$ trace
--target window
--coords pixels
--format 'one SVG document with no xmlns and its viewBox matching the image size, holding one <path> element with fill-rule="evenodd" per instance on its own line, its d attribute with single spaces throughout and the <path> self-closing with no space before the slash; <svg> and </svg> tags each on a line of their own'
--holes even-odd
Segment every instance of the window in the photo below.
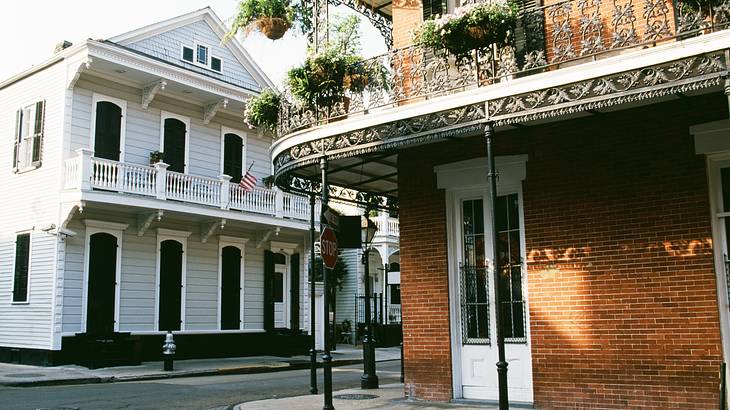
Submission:
<svg viewBox="0 0 730 410">
<path fill-rule="evenodd" d="M 197 45 L 197 55 L 196 59 L 197 63 L 208 66 L 208 59 L 209 51 L 208 47 L 201 45 Z"/>
<path fill-rule="evenodd" d="M 496 207 L 496 223 L 500 272 L 499 279 L 499 299 L 501 310 L 501 322 L 505 341 L 519 343 L 526 342 L 524 310 L 524 302 L 522 288 L 522 266 L 518 194 L 512 194 L 498 197 Z"/>
<path fill-rule="evenodd" d="M 15 246 L 15 259 L 13 283 L 13 291 L 12 302 L 17 302 L 21 303 L 28 302 L 28 282 L 30 259 L 30 233 L 17 234 Z"/>
<path fill-rule="evenodd" d="M 222 70 L 221 63 L 222 65 L 221 59 L 217 57 L 211 57 L 211 69 L 214 71 L 221 72 Z"/>
<path fill-rule="evenodd" d="M 245 147 L 244 134 L 238 131 L 230 129 L 226 127 L 222 127 L 222 150 L 223 156 L 221 173 L 231 176 L 231 183 L 239 183 L 243 174 L 245 160 Z"/>
<path fill-rule="evenodd" d="M 189 47 L 183 46 L 182 49 L 182 58 L 183 60 L 188 62 L 193 63 L 193 49 Z"/>
<path fill-rule="evenodd" d="M 474 199 L 462 201 L 462 228 L 463 260 L 460 275 L 462 323 L 463 329 L 462 333 L 465 344 L 489 344 L 489 326 L 488 271 L 486 267 L 484 217 L 483 199 Z"/>
<path fill-rule="evenodd" d="M 16 171 L 39 167 L 41 162 L 42 143 L 43 137 L 45 106 L 45 101 L 40 101 L 19 109 L 16 114 L 16 125 L 14 155 L 13 166 Z"/>
</svg>

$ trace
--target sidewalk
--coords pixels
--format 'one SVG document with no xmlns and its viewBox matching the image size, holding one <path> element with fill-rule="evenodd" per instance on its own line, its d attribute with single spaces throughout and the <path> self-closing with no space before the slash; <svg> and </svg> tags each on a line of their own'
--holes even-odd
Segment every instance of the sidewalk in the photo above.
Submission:
<svg viewBox="0 0 730 410">
<path fill-rule="evenodd" d="M 168 372 L 163 371 L 163 361 L 145 362 L 137 366 L 110 367 L 91 370 L 81 366 L 73 365 L 46 367 L 0 363 L 0 386 L 28 387 L 46 385 L 61 385 L 129 381 L 151 380 L 178 377 L 206 376 L 224 374 L 259 373 L 309 368 L 309 356 L 278 357 L 274 356 L 248 357 L 212 359 L 179 360 L 174 362 L 174 371 Z M 332 352 L 334 366 L 362 363 L 362 349 L 349 345 L 338 345 L 337 351 Z M 396 360 L 400 359 L 400 347 L 376 348 L 376 361 Z M 321 352 L 317 359 L 321 364 Z"/>
<path fill-rule="evenodd" d="M 498 409 L 497 405 L 487 405 L 483 403 L 437 403 L 409 400 L 403 397 L 403 384 L 398 383 L 380 386 L 380 388 L 371 390 L 350 389 L 333 392 L 333 406 L 337 409 L 445 409 L 451 408 L 466 409 Z M 251 409 L 262 410 L 277 410 L 281 409 L 294 410 L 300 410 L 321 409 L 323 405 L 323 394 L 307 395 L 285 398 L 254 401 L 236 405 L 233 410 L 247 410 Z"/>
</svg>

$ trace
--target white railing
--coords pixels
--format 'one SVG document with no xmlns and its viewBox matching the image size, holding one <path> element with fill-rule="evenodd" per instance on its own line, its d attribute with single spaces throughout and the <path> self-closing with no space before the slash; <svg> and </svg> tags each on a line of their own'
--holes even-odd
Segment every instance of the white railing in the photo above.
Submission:
<svg viewBox="0 0 730 410">
<path fill-rule="evenodd" d="M 238 210 L 274 215 L 276 214 L 275 201 L 276 191 L 269 189 L 255 187 L 251 192 L 247 192 L 237 184 L 230 184 L 230 197 L 231 199 L 229 208 Z"/>
<path fill-rule="evenodd" d="M 255 188 L 251 192 L 247 192 L 237 184 L 229 183 L 230 177 L 225 175 L 215 178 L 196 176 L 168 171 L 168 164 L 160 163 L 150 166 L 133 164 L 93 157 L 91 150 L 79 148 L 77 157 L 65 160 L 63 189 L 72 190 L 90 191 L 95 189 L 147 196 L 162 200 L 173 200 L 239 211 L 259 213 L 267 215 L 308 221 L 310 213 L 309 201 L 308 197 L 283 192 L 277 189 Z M 314 213 L 317 220 L 320 210 L 318 202 Z"/>
<path fill-rule="evenodd" d="M 401 305 L 399 304 L 388 304 L 388 310 L 387 308 L 388 318 L 388 322 L 393 323 L 400 323 L 402 319 L 401 318 Z"/>
<path fill-rule="evenodd" d="M 399 236 L 399 219 L 390 217 L 386 214 L 387 215 L 380 215 L 373 219 L 377 228 L 376 236 Z"/>
<path fill-rule="evenodd" d="M 181 201 L 213 206 L 220 206 L 221 181 L 213 179 L 172 172 L 167 171 L 167 179 L 166 194 L 167 198 Z"/>
</svg>

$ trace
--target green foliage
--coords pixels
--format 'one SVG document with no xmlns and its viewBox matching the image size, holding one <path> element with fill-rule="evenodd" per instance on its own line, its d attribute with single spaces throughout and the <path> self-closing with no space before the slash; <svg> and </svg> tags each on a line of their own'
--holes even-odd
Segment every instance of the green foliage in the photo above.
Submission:
<svg viewBox="0 0 730 410">
<path fill-rule="evenodd" d="M 330 286 L 335 286 L 341 291 L 344 284 L 344 281 L 348 273 L 346 266 L 340 257 L 336 263 L 334 269 L 331 270 L 331 279 L 334 279 Z M 323 282 L 323 263 L 321 258 L 317 257 L 315 260 L 314 269 L 315 274 L 314 275 L 315 282 Z"/>
<path fill-rule="evenodd" d="M 341 17 L 334 17 L 335 22 L 329 29 L 330 40 L 323 50 L 317 53 L 310 53 L 301 66 L 292 68 L 287 74 L 287 83 L 293 95 L 303 103 L 309 106 L 315 105 L 328 107 L 342 101 L 346 90 L 357 93 L 364 91 L 368 85 L 378 83 L 387 84 L 387 69 L 377 60 L 365 60 L 360 56 L 361 44 L 359 29 L 360 19 L 356 16 L 352 15 L 345 18 Z"/>
<path fill-rule="evenodd" d="M 518 7 L 512 1 L 505 3 L 482 3 L 470 4 L 457 8 L 453 14 L 447 14 L 436 19 L 424 22 L 414 33 L 414 42 L 433 49 L 446 49 L 460 58 L 469 58 L 472 50 L 485 48 L 493 44 L 503 44 L 507 43 L 516 23 Z"/>
<path fill-rule="evenodd" d="M 164 153 L 160 151 L 151 151 L 149 155 L 150 163 L 153 164 L 162 161 L 164 157 Z"/>
<path fill-rule="evenodd" d="M 251 128 L 258 127 L 262 127 L 273 132 L 278 124 L 278 117 L 280 101 L 280 97 L 277 93 L 270 89 L 264 89 L 258 96 L 249 100 L 244 111 L 244 120 Z"/>
<path fill-rule="evenodd" d="M 293 25 L 302 33 L 307 32 L 311 27 L 311 20 L 310 13 L 306 6 L 302 1 L 283 0 L 242 0 L 239 4 L 238 9 L 238 13 L 229 31 L 225 36 L 223 40 L 224 42 L 229 40 L 237 34 L 239 30 L 243 30 L 247 34 L 254 28 L 257 21 L 263 18 L 280 18 Z"/>
</svg>

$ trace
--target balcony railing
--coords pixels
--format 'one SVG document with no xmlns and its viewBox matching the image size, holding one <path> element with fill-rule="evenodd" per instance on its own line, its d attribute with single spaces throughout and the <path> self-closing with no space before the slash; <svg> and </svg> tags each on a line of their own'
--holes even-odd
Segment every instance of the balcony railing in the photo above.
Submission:
<svg viewBox="0 0 730 410">
<path fill-rule="evenodd" d="M 399 219 L 390 217 L 386 214 L 387 215 L 380 215 L 373 219 L 376 225 L 377 229 L 376 234 L 376 238 L 379 236 L 399 236 Z"/>
<path fill-rule="evenodd" d="M 346 92 L 340 102 L 330 106 L 306 106 L 298 103 L 285 90 L 280 107 L 278 137 L 352 115 L 365 115 L 385 109 L 438 96 L 447 95 L 560 68 L 561 65 L 592 61 L 599 55 L 624 49 L 650 47 L 669 41 L 691 37 L 727 28 L 730 23 L 730 0 L 710 0 L 701 8 L 690 5 L 690 1 L 666 0 L 569 0 L 555 3 L 521 13 L 510 45 L 473 51 L 471 59 L 458 59 L 445 50 L 435 51 L 418 46 L 397 49 L 362 62 L 366 66 L 383 66 L 388 73 L 385 81 L 372 81 L 359 93 Z"/>
<path fill-rule="evenodd" d="M 309 198 L 283 192 L 279 190 L 256 187 L 248 193 L 237 184 L 229 183 L 230 177 L 224 175 L 216 179 L 167 171 L 168 164 L 159 163 L 154 166 L 146 166 L 93 157 L 90 150 L 80 149 L 77 156 L 66 160 L 64 174 L 64 189 L 88 191 L 96 189 L 137 195 L 164 200 L 171 200 L 214 207 L 222 209 L 242 211 L 302 220 L 309 220 L 310 210 Z M 316 204 L 315 215 L 317 220 L 319 213 L 319 203 Z"/>
</svg>

